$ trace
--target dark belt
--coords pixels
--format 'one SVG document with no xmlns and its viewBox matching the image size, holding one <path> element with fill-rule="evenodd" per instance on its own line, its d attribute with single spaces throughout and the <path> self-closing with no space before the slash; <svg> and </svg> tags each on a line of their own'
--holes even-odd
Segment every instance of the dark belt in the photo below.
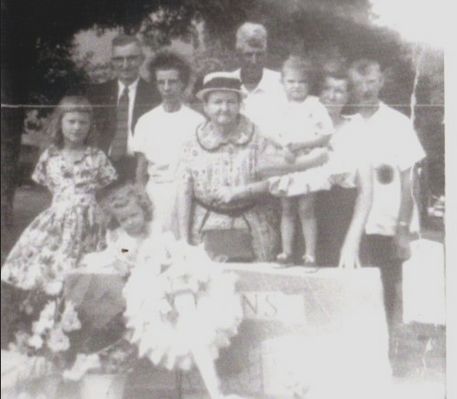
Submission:
<svg viewBox="0 0 457 399">
<path fill-rule="evenodd" d="M 194 197 L 195 202 L 202 207 L 207 211 L 204 216 L 201 224 L 199 230 L 200 231 L 202 230 L 211 212 L 227 216 L 234 218 L 242 217 L 247 225 L 247 226 L 250 231 L 251 227 L 244 214 L 255 207 L 256 203 L 251 203 L 242 207 L 227 209 L 219 208 L 215 206 L 205 203 Z"/>
</svg>

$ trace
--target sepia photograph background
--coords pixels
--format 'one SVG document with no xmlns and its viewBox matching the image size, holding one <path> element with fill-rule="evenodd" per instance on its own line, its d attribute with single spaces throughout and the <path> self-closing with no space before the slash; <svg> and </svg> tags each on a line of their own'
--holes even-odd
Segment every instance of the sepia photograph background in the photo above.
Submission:
<svg viewBox="0 0 457 399">
<path fill-rule="evenodd" d="M 382 0 L 198 0 L 189 1 L 117 0 L 44 0 L 40 1 L 2 0 L 1 177 L 1 255 L 2 263 L 25 227 L 50 204 L 51 196 L 44 188 L 35 184 L 30 177 L 40 154 L 51 142 L 44 129 L 52 109 L 63 95 L 87 84 L 104 82 L 112 78 L 110 41 L 121 32 L 136 35 L 141 41 L 147 57 L 140 74 L 150 82 L 147 65 L 156 52 L 167 47 L 181 54 L 192 66 L 191 82 L 186 95 L 190 105 L 203 76 L 211 71 L 236 69 L 235 32 L 245 20 L 263 23 L 268 32 L 268 69 L 279 70 L 283 61 L 291 54 L 301 54 L 316 60 L 344 60 L 351 62 L 360 58 L 375 58 L 385 70 L 386 81 L 381 96 L 382 101 L 410 117 L 427 156 L 415 169 L 414 197 L 417 206 L 414 217 L 421 230 L 415 239 L 427 241 L 427 245 L 414 247 L 422 252 L 403 265 L 403 324 L 397 335 L 395 398 L 437 399 L 446 398 L 446 322 L 445 291 L 446 271 L 444 261 L 446 182 L 445 173 L 445 91 L 444 58 L 445 29 L 440 23 L 446 8 L 440 1 Z M 147 383 L 139 376 L 138 398 L 143 398 Z"/>
</svg>

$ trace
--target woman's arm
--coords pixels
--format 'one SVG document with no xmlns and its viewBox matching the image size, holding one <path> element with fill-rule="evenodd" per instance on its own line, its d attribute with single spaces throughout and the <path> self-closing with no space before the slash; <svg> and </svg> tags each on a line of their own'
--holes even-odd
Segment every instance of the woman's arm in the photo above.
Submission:
<svg viewBox="0 0 457 399">
<path fill-rule="evenodd" d="M 361 266 L 359 256 L 360 243 L 368 215 L 371 208 L 373 191 L 372 174 L 372 167 L 367 163 L 366 163 L 360 167 L 357 173 L 357 181 L 358 193 L 355 206 L 354 213 L 341 250 L 340 255 L 339 267 L 346 268 L 355 268 Z"/>
<path fill-rule="evenodd" d="M 220 187 L 218 191 L 215 193 L 215 197 L 216 203 L 227 204 L 233 201 L 239 200 L 254 199 L 259 197 L 269 192 L 269 186 L 268 181 L 265 180 L 263 181 L 251 183 L 243 186 L 227 187 L 229 186 Z"/>
<path fill-rule="evenodd" d="M 301 156 L 297 159 L 295 163 L 289 163 L 285 161 L 283 157 L 277 157 L 270 155 L 259 161 L 258 173 L 261 178 L 265 179 L 270 177 L 279 176 L 302 171 L 324 164 L 328 159 L 328 150 L 325 148 L 317 148 L 309 154 Z"/>
</svg>

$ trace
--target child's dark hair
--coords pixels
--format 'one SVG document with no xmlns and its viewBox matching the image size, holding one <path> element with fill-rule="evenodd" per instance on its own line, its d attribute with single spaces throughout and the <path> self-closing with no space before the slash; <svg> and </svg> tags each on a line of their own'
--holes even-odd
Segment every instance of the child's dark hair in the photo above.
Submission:
<svg viewBox="0 0 457 399">
<path fill-rule="evenodd" d="M 153 206 L 147 194 L 144 190 L 133 184 L 129 183 L 125 183 L 112 186 L 109 190 L 105 191 L 99 200 L 106 216 L 107 228 L 112 230 L 120 226 L 116 218 L 116 209 L 123 209 L 134 203 L 140 207 L 143 210 L 145 221 L 150 222 L 153 217 Z"/>
<path fill-rule="evenodd" d="M 63 97 L 58 104 L 51 115 L 46 131 L 52 142 L 57 148 L 62 148 L 64 144 L 64 139 L 62 131 L 62 120 L 65 114 L 71 112 L 79 112 L 88 114 L 90 119 L 90 126 L 88 134 L 84 141 L 84 145 L 93 145 L 96 141 L 96 132 L 95 125 L 93 122 L 93 107 L 86 97 L 77 95 L 72 95 Z"/>
<path fill-rule="evenodd" d="M 189 84 L 191 72 L 191 68 L 189 65 L 182 57 L 175 53 L 170 51 L 161 51 L 152 60 L 149 65 L 149 71 L 151 75 L 151 78 L 154 82 L 156 79 L 156 71 L 161 70 L 177 70 L 179 74 L 180 79 L 183 83 L 186 88 Z"/>
</svg>

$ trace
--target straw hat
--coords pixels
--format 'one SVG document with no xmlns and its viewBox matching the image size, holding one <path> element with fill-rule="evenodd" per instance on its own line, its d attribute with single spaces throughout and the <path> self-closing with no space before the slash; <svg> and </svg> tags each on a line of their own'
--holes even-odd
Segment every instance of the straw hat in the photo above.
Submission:
<svg viewBox="0 0 457 399">
<path fill-rule="evenodd" d="M 214 72 L 205 76 L 202 89 L 195 96 L 202 101 L 204 101 L 207 94 L 214 91 L 223 91 L 234 92 L 240 95 L 241 98 L 245 98 L 246 94 L 241 90 L 242 83 L 240 79 L 229 72 Z"/>
</svg>

